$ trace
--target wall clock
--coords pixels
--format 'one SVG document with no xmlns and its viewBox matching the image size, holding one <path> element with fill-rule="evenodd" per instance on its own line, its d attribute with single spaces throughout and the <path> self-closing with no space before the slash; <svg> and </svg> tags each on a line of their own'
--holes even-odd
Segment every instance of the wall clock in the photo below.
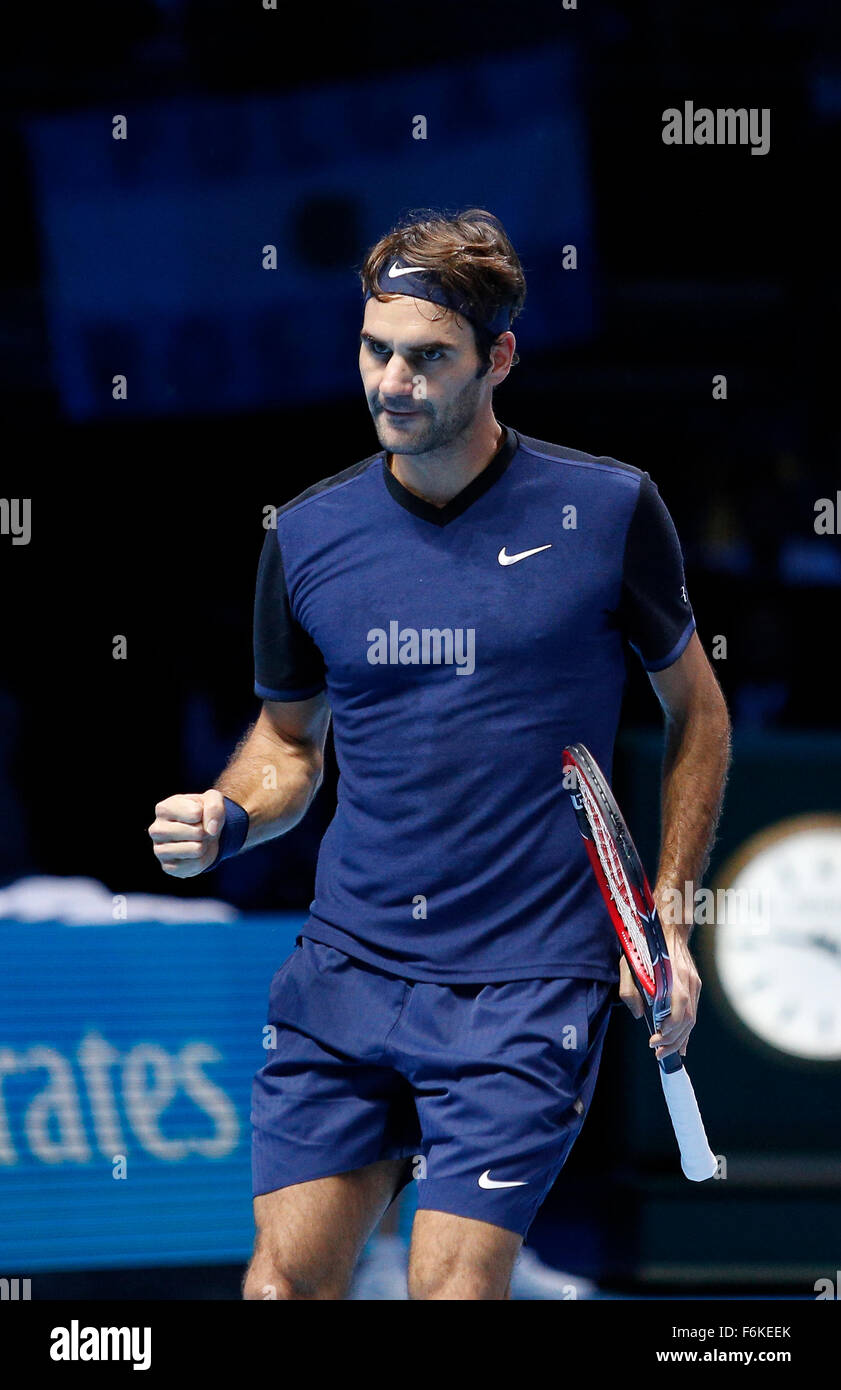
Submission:
<svg viewBox="0 0 841 1390">
<path fill-rule="evenodd" d="M 841 815 L 823 813 L 786 819 L 751 837 L 725 864 L 715 880 L 716 926 L 700 930 L 708 965 L 726 1005 L 752 1039 L 786 1057 L 804 1062 L 841 1062 Z"/>
</svg>

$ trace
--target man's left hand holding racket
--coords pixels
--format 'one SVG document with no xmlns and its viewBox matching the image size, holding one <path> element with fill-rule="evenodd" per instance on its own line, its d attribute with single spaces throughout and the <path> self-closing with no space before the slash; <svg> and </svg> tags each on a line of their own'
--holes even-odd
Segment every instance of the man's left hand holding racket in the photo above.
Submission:
<svg viewBox="0 0 841 1390">
<path fill-rule="evenodd" d="M 650 1035 L 650 1044 L 659 1060 L 675 1052 L 685 1057 L 688 1039 L 697 1019 L 701 980 L 688 945 L 690 926 L 679 923 L 670 923 L 671 905 L 664 907 L 662 897 L 656 887 L 652 890 L 670 958 L 672 976 L 671 1011 L 660 1031 Z M 619 995 L 636 1020 L 642 1018 L 644 1010 L 640 993 L 624 955 L 620 961 Z"/>
</svg>

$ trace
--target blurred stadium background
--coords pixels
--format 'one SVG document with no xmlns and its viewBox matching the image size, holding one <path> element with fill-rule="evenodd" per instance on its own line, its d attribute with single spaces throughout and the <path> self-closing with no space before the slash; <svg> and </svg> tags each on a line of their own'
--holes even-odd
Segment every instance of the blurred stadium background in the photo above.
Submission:
<svg viewBox="0 0 841 1390">
<path fill-rule="evenodd" d="M 679 1176 L 654 1070 L 641 1067 L 639 1034 L 616 1010 L 593 1112 L 533 1231 L 531 1244 L 548 1260 L 620 1293 L 765 1293 L 812 1298 L 816 1279 L 835 1276 L 841 1249 L 841 797 L 841 738 L 837 676 L 841 582 L 836 235 L 827 207 L 837 167 L 841 80 L 838 16 L 818 0 L 725 6 L 662 3 L 450 7 L 445 20 L 390 30 L 394 12 L 364 1 L 332 13 L 319 40 L 280 12 L 219 0 L 102 1 L 16 15 L 1 56 L 7 201 L 2 223 L 0 385 L 7 440 L 4 495 L 33 500 L 30 543 L 0 536 L 4 602 L 0 705 L 0 1207 L 0 1275 L 32 1276 L 34 1296 L 234 1297 L 251 1242 L 247 1093 L 260 1053 L 268 983 L 307 911 L 318 841 L 333 812 L 335 765 L 306 818 L 291 834 L 190 883 L 163 878 L 145 832 L 162 795 L 210 786 L 259 706 L 252 693 L 251 608 L 263 509 L 375 450 L 355 363 L 361 300 L 354 272 L 366 248 L 409 207 L 485 205 L 501 217 L 523 260 L 530 292 L 517 331 L 521 363 L 495 398 L 498 418 L 528 434 L 630 462 L 651 472 L 678 526 L 701 640 L 727 639 L 716 666 L 734 721 L 734 768 L 710 879 L 726 886 L 745 873 L 787 902 L 784 932 L 748 946 L 778 1010 L 763 1018 L 739 961 L 745 939 L 695 931 L 705 991 L 690 1057 L 713 1148 L 726 1159 L 726 1178 L 695 1191 Z M 640 667 L 630 666 L 615 785 L 651 873 L 657 855 L 660 710 Z M 30 876 L 87 877 L 108 893 L 223 899 L 237 911 L 227 920 L 164 922 L 130 899 L 124 921 L 61 920 L 71 889 L 31 921 L 15 884 Z M 665 147 L 661 113 L 684 104 L 771 109 L 771 149 Z M 837 501 L 835 534 L 815 532 L 819 498 Z M 789 1017 L 785 980 L 803 987 L 805 1016 Z M 264 245 L 278 246 L 278 271 L 260 268 Z M 111 399 L 114 373 L 128 376 L 127 400 Z M 127 117 L 128 140 L 111 140 L 114 115 Z M 577 269 L 560 269 L 561 248 L 577 247 Z M 415 115 L 427 117 L 427 140 L 412 139 Z M 727 376 L 727 399 L 713 399 L 715 375 Z M 116 634 L 127 637 L 126 660 L 111 656 Z M 126 1180 L 112 1177 L 114 1155 L 125 1155 Z"/>
</svg>

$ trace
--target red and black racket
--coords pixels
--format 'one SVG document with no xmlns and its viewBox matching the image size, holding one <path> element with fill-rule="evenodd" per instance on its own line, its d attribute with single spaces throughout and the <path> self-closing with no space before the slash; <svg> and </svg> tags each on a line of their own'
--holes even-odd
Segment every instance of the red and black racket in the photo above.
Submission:
<svg viewBox="0 0 841 1390">
<path fill-rule="evenodd" d="M 582 743 L 573 743 L 563 750 L 564 775 L 589 859 L 644 1006 L 644 1014 L 650 1035 L 658 1030 L 671 1011 L 671 965 L 660 921 L 643 866 L 615 799 L 594 758 Z M 679 1053 L 673 1053 L 658 1062 L 664 1094 L 681 1155 L 682 1172 L 693 1181 L 707 1180 L 717 1171 L 717 1161 L 710 1148 L 692 1086 Z"/>
</svg>

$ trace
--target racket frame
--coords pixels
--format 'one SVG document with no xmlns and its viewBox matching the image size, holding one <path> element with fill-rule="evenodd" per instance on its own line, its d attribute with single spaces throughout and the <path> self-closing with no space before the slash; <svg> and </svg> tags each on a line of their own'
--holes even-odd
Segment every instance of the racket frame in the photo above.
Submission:
<svg viewBox="0 0 841 1390">
<path fill-rule="evenodd" d="M 573 743 L 563 749 L 563 763 L 565 778 L 587 853 L 640 997 L 649 1034 L 658 1032 L 671 1011 L 672 974 L 670 960 L 662 927 L 647 877 L 630 833 L 616 801 L 595 759 L 583 743 Z M 586 778 L 587 788 L 610 835 L 624 875 L 631 891 L 632 900 L 650 956 L 652 971 L 640 970 L 636 957 L 637 952 L 615 900 L 594 839 L 594 833 L 579 784 L 580 777 Z M 657 1061 L 663 1071 L 669 1073 L 679 1070 L 684 1063 L 679 1053 L 673 1053 Z M 568 786 L 568 776 L 572 771 L 577 781 L 574 788 Z"/>
</svg>

